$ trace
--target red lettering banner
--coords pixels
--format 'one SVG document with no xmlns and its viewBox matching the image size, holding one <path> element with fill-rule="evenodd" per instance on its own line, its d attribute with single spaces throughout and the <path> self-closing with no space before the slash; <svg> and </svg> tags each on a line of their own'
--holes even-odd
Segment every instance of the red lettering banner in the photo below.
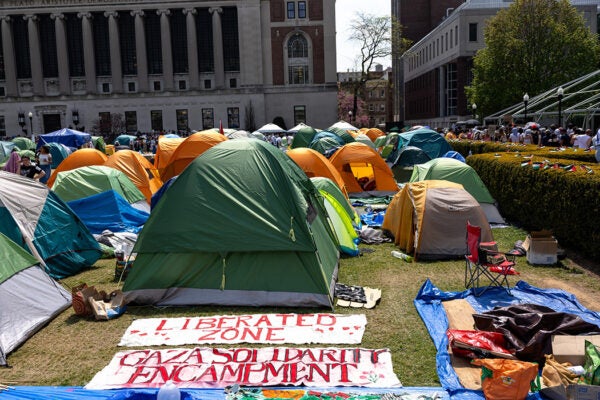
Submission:
<svg viewBox="0 0 600 400">
<path fill-rule="evenodd" d="M 150 349 L 125 351 L 117 353 L 107 367 L 101 371 L 86 385 L 86 389 L 147 388 L 156 388 L 162 386 L 168 379 L 173 381 L 182 388 L 223 387 L 234 384 L 249 386 L 303 385 L 321 387 L 340 386 L 397 387 L 402 385 L 393 371 L 390 349 L 334 348 L 237 348 L 227 349 L 198 347 L 191 349 L 180 348 L 156 350 Z"/>
<path fill-rule="evenodd" d="M 352 315 L 342 315 L 325 313 L 315 314 L 265 314 L 195 317 L 169 318 L 155 318 L 134 320 L 121 339 L 119 346 L 147 346 L 166 345 L 175 346 L 180 345 L 258 343 L 273 344 L 360 344 L 362 339 L 367 321 L 364 314 Z"/>
</svg>

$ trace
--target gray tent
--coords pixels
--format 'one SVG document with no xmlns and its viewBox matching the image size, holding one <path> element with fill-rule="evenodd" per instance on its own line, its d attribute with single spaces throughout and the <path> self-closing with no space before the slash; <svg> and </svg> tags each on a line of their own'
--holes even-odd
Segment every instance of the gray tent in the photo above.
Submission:
<svg viewBox="0 0 600 400">
<path fill-rule="evenodd" d="M 0 302 L 1 306 L 0 319 L 0 366 L 7 366 L 6 356 L 71 304 L 71 294 L 55 281 L 38 265 L 38 261 L 21 247 L 0 232 Z"/>
</svg>

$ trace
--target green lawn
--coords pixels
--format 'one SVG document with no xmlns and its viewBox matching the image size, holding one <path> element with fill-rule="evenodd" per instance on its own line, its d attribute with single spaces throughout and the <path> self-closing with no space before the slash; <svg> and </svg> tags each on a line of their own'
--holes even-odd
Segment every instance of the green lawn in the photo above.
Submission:
<svg viewBox="0 0 600 400">
<path fill-rule="evenodd" d="M 372 310 L 336 307 L 335 313 L 366 313 L 368 323 L 361 347 L 370 348 L 390 348 L 393 356 L 394 369 L 404 386 L 439 386 L 435 362 L 435 350 L 424 325 L 414 308 L 413 301 L 421 285 L 428 278 L 442 290 L 459 291 L 464 289 L 464 260 L 409 263 L 391 256 L 394 244 L 378 245 L 360 245 L 361 248 L 375 250 L 358 257 L 341 259 L 338 281 L 345 284 L 374 287 L 382 290 L 381 302 Z M 129 307 L 126 313 L 117 319 L 103 322 L 76 316 L 71 307 L 7 357 L 11 369 L 0 369 L 0 383 L 18 385 L 83 385 L 108 363 L 119 349 L 117 344 L 126 329 L 135 318 L 165 317 L 282 312 L 313 312 L 318 310 L 310 309 L 207 307 L 158 308 L 157 307 Z M 570 288 L 582 294 L 581 302 L 595 310 L 599 310 L 595 299 L 600 299 L 600 279 L 585 262 L 568 258 L 556 266 L 530 266 L 522 256 L 516 265 L 522 276 L 509 279 L 513 284 L 520 278 L 536 286 Z M 115 260 L 100 260 L 93 268 L 62 281 L 67 288 L 83 282 L 109 292 L 118 288 L 114 278 Z M 527 233 L 515 228 L 492 230 L 502 250 L 510 250 L 516 240 L 525 239 Z"/>
</svg>

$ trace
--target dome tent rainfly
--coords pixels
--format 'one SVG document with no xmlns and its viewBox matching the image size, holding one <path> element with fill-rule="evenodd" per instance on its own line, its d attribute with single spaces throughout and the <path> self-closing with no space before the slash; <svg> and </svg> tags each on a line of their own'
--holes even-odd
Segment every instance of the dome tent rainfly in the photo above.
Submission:
<svg viewBox="0 0 600 400">
<path fill-rule="evenodd" d="M 403 251 L 420 259 L 448 259 L 464 257 L 466 249 L 465 241 L 467 221 L 482 228 L 481 241 L 493 241 L 492 233 L 485 215 L 478 202 L 459 184 L 442 180 L 427 180 L 425 181 L 407 183 L 393 198 L 386 211 L 382 229 L 389 232 L 393 235 L 395 244 Z"/>
<path fill-rule="evenodd" d="M 80 167 L 96 165 L 103 165 L 108 158 L 107 155 L 95 149 L 86 148 L 80 149 L 72 153 L 68 156 L 59 164 L 57 168 L 53 170 L 51 175 L 47 182 L 48 187 L 52 188 L 58 174 L 58 173 L 75 169 Z"/>
<path fill-rule="evenodd" d="M 285 133 L 286 131 L 277 125 L 272 123 L 268 123 L 257 129 L 256 131 L 262 133 L 262 134 L 281 133 Z"/>
<path fill-rule="evenodd" d="M 107 159 L 103 165 L 109 167 L 116 169 L 124 173 L 131 181 L 142 193 L 146 198 L 149 204 L 152 196 L 163 185 L 158 172 L 154 166 L 144 157 L 138 152 L 131 150 L 121 150 L 113 154 Z"/>
<path fill-rule="evenodd" d="M 257 140 L 229 140 L 212 147 L 194 160 L 179 176 L 156 205 L 139 236 L 133 251 L 137 253 L 135 268 L 131 270 L 123 288 L 126 298 L 139 304 L 174 305 L 191 305 L 210 304 L 248 306 L 332 307 L 339 255 L 334 234 L 331 230 L 317 190 L 303 171 L 285 154 L 268 143 Z"/>
<path fill-rule="evenodd" d="M 493 223 L 506 223 L 495 206 L 495 201 L 485 185 L 474 169 L 467 164 L 452 158 L 442 157 L 431 160 L 427 162 L 415 165 L 409 181 L 413 182 L 429 180 L 443 180 L 458 183 L 478 201 L 486 215 L 488 222 Z"/>
<path fill-rule="evenodd" d="M 0 366 L 8 366 L 6 356 L 23 343 L 56 316 L 71 305 L 71 294 L 51 278 L 38 264 L 36 259 L 2 233 L 0 233 L 0 303 L 2 307 L 0 314 Z"/>
<path fill-rule="evenodd" d="M 0 170 L 0 231 L 12 240 L 26 249 L 45 267 L 49 275 L 58 279 L 70 276 L 95 263 L 102 253 L 99 245 L 82 222 L 64 202 L 45 185 L 31 179 Z"/>
<path fill-rule="evenodd" d="M 143 211 L 150 212 L 150 206 L 142 192 L 138 189 L 124 173 L 116 169 L 105 166 L 89 166 L 59 173 L 52 190 L 64 201 L 70 201 L 83 198 L 109 190 L 114 190 L 135 207 Z"/>
</svg>

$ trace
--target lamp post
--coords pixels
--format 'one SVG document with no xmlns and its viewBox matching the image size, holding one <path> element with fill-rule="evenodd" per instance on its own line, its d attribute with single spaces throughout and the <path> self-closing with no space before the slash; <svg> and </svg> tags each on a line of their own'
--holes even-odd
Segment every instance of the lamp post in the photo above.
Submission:
<svg viewBox="0 0 600 400">
<path fill-rule="evenodd" d="M 524 115 L 525 123 L 527 123 L 527 109 L 529 98 L 529 96 L 526 92 L 523 97 L 524 107 Z"/>
<path fill-rule="evenodd" d="M 564 94 L 564 90 L 561 85 L 557 90 L 556 95 L 557 93 L 558 103 L 558 124 L 559 128 L 562 127 L 562 99 Z"/>
<path fill-rule="evenodd" d="M 472 113 L 473 119 L 477 119 L 476 116 L 476 111 L 477 107 L 476 103 L 474 103 L 471 105 L 472 109 Z"/>
<path fill-rule="evenodd" d="M 352 119 L 353 113 L 350 109 L 350 111 L 348 111 L 349 123 L 352 123 Z"/>
<path fill-rule="evenodd" d="M 33 130 L 32 123 L 33 113 L 30 111 L 28 114 L 29 121 L 30 125 L 30 130 L 32 138 L 32 141 L 34 138 L 33 134 Z"/>
</svg>

